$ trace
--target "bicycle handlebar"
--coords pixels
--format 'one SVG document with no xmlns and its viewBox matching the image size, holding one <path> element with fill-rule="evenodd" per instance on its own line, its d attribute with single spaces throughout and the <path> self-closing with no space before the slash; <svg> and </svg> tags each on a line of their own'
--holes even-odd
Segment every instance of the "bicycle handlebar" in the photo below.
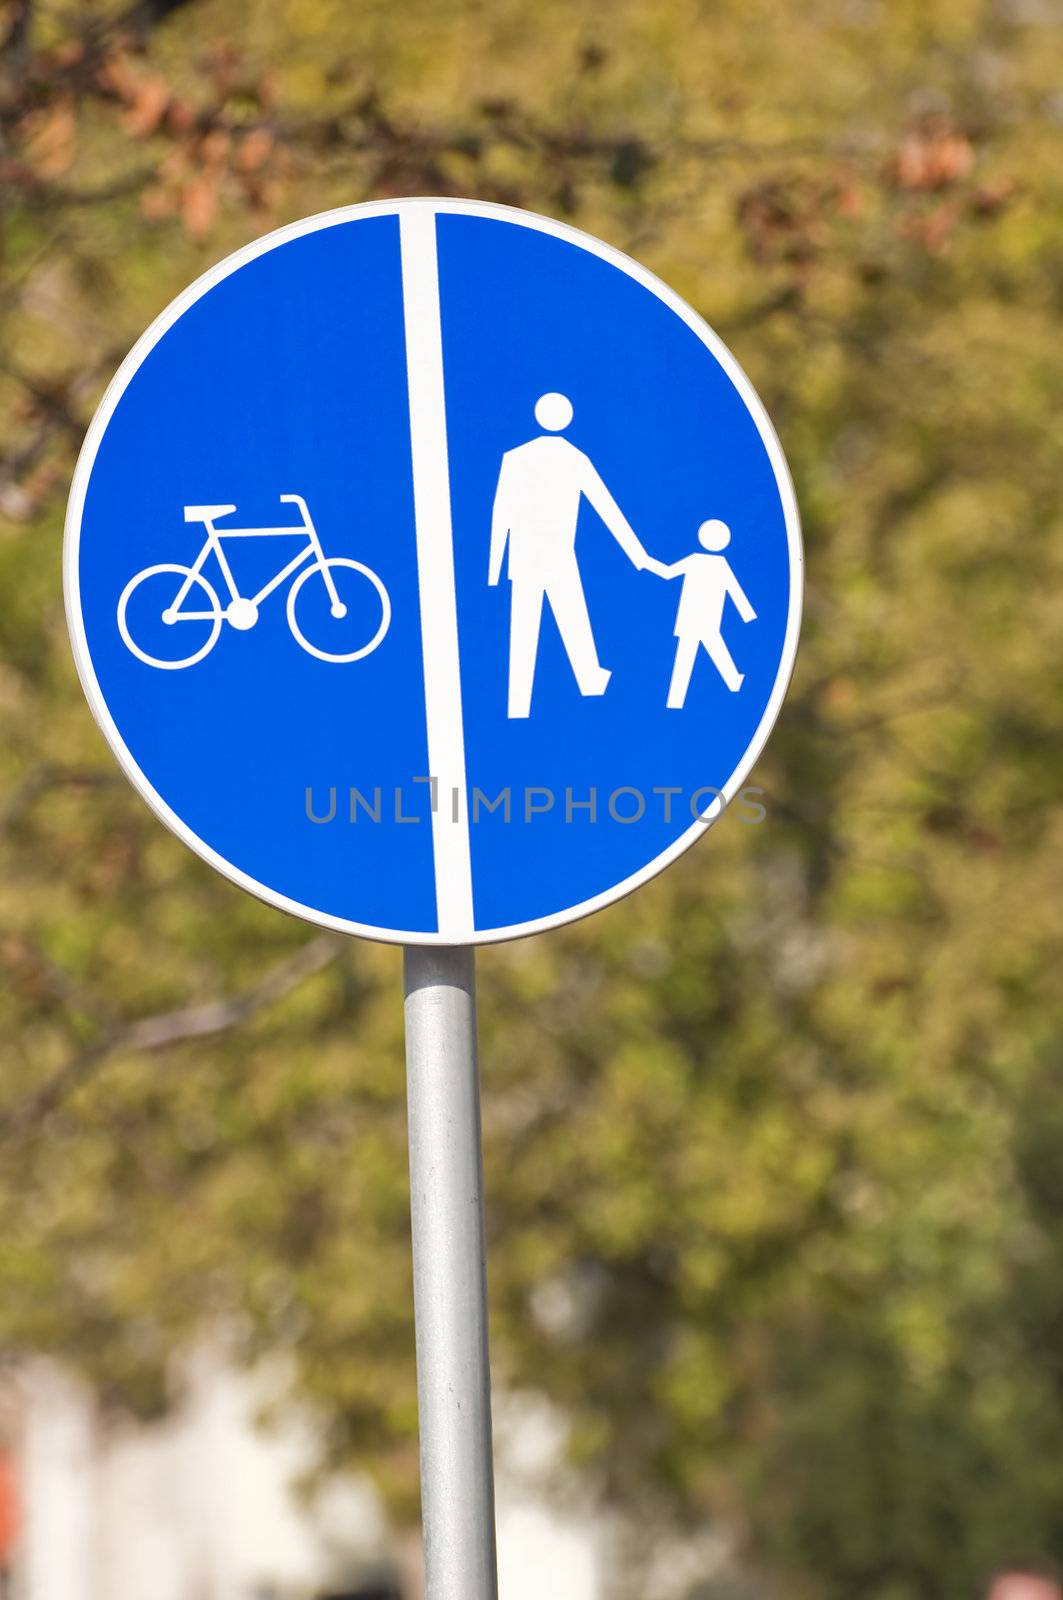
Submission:
<svg viewBox="0 0 1063 1600">
<path fill-rule="evenodd" d="M 201 521 L 205 523 L 212 523 L 217 519 L 235 513 L 237 506 L 230 504 L 225 505 L 185 505 L 184 516 L 186 522 Z M 293 503 L 301 510 L 304 527 L 308 530 L 312 530 L 313 526 L 307 503 L 300 494 L 283 494 L 278 497 L 282 503 Z M 252 532 L 261 530 L 223 530 L 219 533 Z M 291 531 L 299 532 L 298 528 Z"/>
<path fill-rule="evenodd" d="M 295 494 L 283 494 L 278 497 L 282 503 L 292 503 L 297 505 L 301 511 L 305 523 L 308 528 L 312 525 L 309 511 L 305 500 L 301 495 Z"/>
</svg>

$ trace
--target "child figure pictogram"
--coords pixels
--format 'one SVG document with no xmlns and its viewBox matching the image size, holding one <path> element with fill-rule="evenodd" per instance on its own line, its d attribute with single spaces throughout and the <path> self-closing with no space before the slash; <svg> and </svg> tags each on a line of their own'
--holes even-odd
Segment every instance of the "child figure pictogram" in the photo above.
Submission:
<svg viewBox="0 0 1063 1600">
<path fill-rule="evenodd" d="M 666 578 L 682 576 L 683 581 L 674 630 L 677 641 L 675 660 L 667 700 L 668 709 L 683 709 L 699 647 L 704 648 L 729 689 L 738 693 L 744 681 L 722 636 L 722 624 L 726 598 L 730 596 L 742 620 L 748 623 L 756 619 L 756 613 L 735 575 L 727 558 L 721 553 L 730 543 L 731 531 L 725 522 L 715 519 L 702 523 L 698 530 L 698 539 L 705 552 L 696 551 L 674 563 L 655 567 Z"/>
</svg>

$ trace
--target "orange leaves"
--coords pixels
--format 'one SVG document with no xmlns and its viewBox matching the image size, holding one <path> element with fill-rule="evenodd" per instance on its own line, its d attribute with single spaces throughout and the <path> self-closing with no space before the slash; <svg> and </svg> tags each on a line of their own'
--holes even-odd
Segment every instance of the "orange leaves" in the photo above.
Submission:
<svg viewBox="0 0 1063 1600">
<path fill-rule="evenodd" d="M 73 99 L 67 95 L 60 95 L 48 106 L 26 118 L 21 125 L 25 158 L 34 175 L 51 181 L 65 174 L 73 164 L 77 146 L 77 125 Z"/>
<path fill-rule="evenodd" d="M 180 140 L 193 133 L 201 123 L 201 116 L 184 100 L 175 93 L 164 76 L 157 72 L 145 73 L 134 66 L 126 54 L 116 53 L 109 56 L 99 71 L 98 80 L 102 89 L 124 107 L 120 119 L 123 130 L 135 139 L 145 139 L 158 132 Z"/>
<path fill-rule="evenodd" d="M 889 166 L 890 177 L 899 189 L 913 191 L 937 191 L 953 186 L 971 174 L 975 160 L 974 148 L 966 135 L 943 122 L 934 121 L 906 134 Z"/>
<path fill-rule="evenodd" d="M 122 51 L 116 50 L 108 54 L 97 70 L 97 81 L 101 89 L 114 98 L 129 106 L 135 103 L 138 91 L 138 74 L 136 68 L 128 55 Z"/>
<path fill-rule="evenodd" d="M 268 161 L 273 151 L 274 140 L 272 135 L 266 128 L 254 128 L 242 138 L 234 158 L 234 164 L 239 171 L 247 173 L 259 171 Z"/>
<path fill-rule="evenodd" d="M 107 57 L 97 74 L 100 87 L 125 107 L 120 120 L 123 128 L 132 138 L 145 139 L 158 130 L 174 102 L 169 84 L 161 73 L 139 71 L 125 53 L 115 52 Z"/>
<path fill-rule="evenodd" d="M 208 170 L 202 172 L 186 185 L 181 194 L 181 217 L 186 232 L 191 238 L 202 239 L 209 233 L 217 216 L 219 197 L 218 175 Z"/>
<path fill-rule="evenodd" d="M 784 262 L 803 270 L 828 246 L 830 224 L 837 218 L 853 222 L 861 217 L 865 208 L 865 194 L 847 170 L 821 179 L 808 176 L 774 176 L 746 190 L 738 199 L 737 214 L 750 256 L 759 263 Z"/>
<path fill-rule="evenodd" d="M 159 166 L 154 182 L 143 192 L 140 208 L 145 220 L 158 223 L 178 216 L 189 238 L 204 239 L 215 225 L 226 187 L 256 209 L 268 209 L 277 198 L 277 182 L 270 170 L 284 160 L 270 131 L 260 126 L 243 132 L 216 126 L 179 140 Z"/>
<path fill-rule="evenodd" d="M 171 145 L 141 197 L 140 210 L 146 221 L 157 223 L 177 217 L 190 239 L 205 239 L 214 225 L 227 187 L 244 203 L 263 210 L 276 199 L 276 184 L 269 170 L 284 158 L 271 131 L 260 123 L 245 127 L 229 103 L 238 93 L 265 112 L 273 89 L 265 78 L 258 84 L 243 84 L 239 54 L 230 45 L 220 43 L 205 55 L 202 65 L 205 82 L 215 90 L 215 104 L 197 109 L 176 95 L 161 72 L 145 72 L 124 52 L 111 54 L 97 75 L 101 89 L 122 106 L 120 121 L 125 132 L 137 140 L 161 134 Z"/>
<path fill-rule="evenodd" d="M 897 232 L 901 237 L 921 244 L 929 255 L 937 255 L 943 252 L 962 217 L 962 208 L 953 200 L 942 201 L 926 211 L 905 213 L 900 219 L 897 226 Z"/>
<path fill-rule="evenodd" d="M 738 199 L 737 214 L 749 254 L 757 263 L 789 265 L 799 291 L 820 259 L 848 253 L 850 247 L 839 240 L 839 225 L 866 229 L 870 254 L 860 258 L 859 272 L 866 282 L 878 281 L 874 263 L 881 259 L 883 223 L 896 238 L 919 247 L 930 256 L 945 253 L 958 229 L 972 218 L 992 218 L 1011 202 L 1019 188 L 1010 176 L 976 183 L 977 152 L 972 137 L 945 117 L 923 118 L 904 133 L 886 160 L 848 156 L 822 176 L 809 171 L 775 173 L 746 190 Z"/>
<path fill-rule="evenodd" d="M 754 260 L 762 262 L 772 259 L 791 259 L 802 232 L 805 211 L 804 197 L 797 185 L 789 185 L 780 179 L 771 179 L 747 189 L 740 197 L 737 204 L 737 217 L 745 235 L 747 250 Z"/>
<path fill-rule="evenodd" d="M 153 74 L 139 80 L 134 98 L 122 119 L 125 130 L 136 138 L 144 138 L 156 131 L 170 104 L 171 94 L 165 79 L 160 75 Z"/>
<path fill-rule="evenodd" d="M 941 116 L 924 120 L 904 136 L 886 168 L 886 182 L 906 200 L 896 225 L 900 237 L 920 243 L 929 255 L 943 253 L 966 216 L 989 217 L 1004 209 L 1017 191 L 1017 184 L 1009 176 L 975 185 L 972 181 L 976 166 L 976 149 L 969 135 Z"/>
</svg>

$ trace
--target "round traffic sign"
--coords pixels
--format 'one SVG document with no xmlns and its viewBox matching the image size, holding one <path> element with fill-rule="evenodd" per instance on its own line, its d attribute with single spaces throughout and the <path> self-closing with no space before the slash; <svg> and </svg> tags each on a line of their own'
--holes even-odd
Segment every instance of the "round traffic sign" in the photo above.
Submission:
<svg viewBox="0 0 1063 1600">
<path fill-rule="evenodd" d="M 724 344 L 680 298 L 640 265 L 582 232 L 526 212 L 469 201 L 414 199 L 347 207 L 282 228 L 216 265 L 163 312 L 125 360 L 96 413 L 76 470 L 66 524 L 66 593 L 74 653 L 91 708 L 127 775 L 164 822 L 219 871 L 272 904 L 326 926 L 403 943 L 483 943 L 553 927 L 606 905 L 662 869 L 700 836 L 740 788 L 774 724 L 793 665 L 799 627 L 802 559 L 796 502 L 780 446 L 759 400 Z"/>
</svg>

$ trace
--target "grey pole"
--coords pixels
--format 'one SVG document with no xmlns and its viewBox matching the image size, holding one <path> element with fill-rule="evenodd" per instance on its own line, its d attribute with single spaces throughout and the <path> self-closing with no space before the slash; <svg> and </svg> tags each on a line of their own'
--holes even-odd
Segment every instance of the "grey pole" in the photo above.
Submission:
<svg viewBox="0 0 1063 1600">
<path fill-rule="evenodd" d="M 497 1600 L 497 1586 L 483 1210 L 480 1108 L 477 1056 L 474 951 L 468 947 L 410 947 L 404 951 L 406 1049 L 422 1505 L 426 1600 Z"/>
</svg>

